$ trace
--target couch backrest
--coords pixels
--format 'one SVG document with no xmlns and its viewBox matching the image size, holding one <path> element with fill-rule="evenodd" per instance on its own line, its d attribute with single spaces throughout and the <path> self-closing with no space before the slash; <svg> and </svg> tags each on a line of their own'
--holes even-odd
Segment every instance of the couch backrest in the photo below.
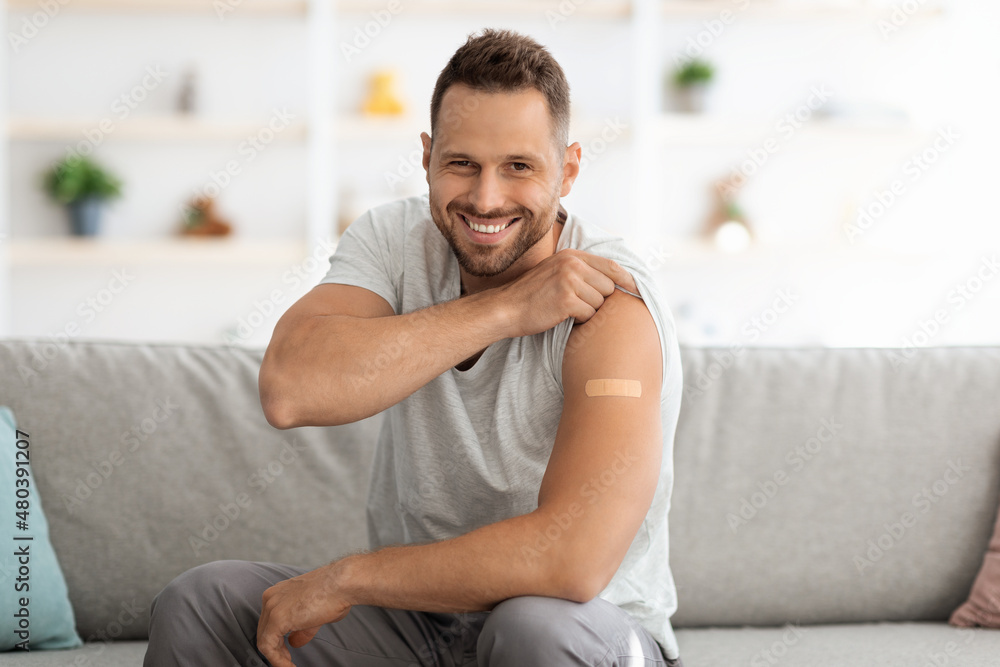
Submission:
<svg viewBox="0 0 1000 667">
<path fill-rule="evenodd" d="M 905 358 L 898 350 L 860 349 L 682 348 L 685 391 L 675 446 L 675 482 L 671 515 L 671 563 L 678 589 L 677 626 L 942 619 L 966 596 L 986 548 L 1000 492 L 1000 347 L 925 348 Z M 0 404 L 11 406 L 21 428 L 30 432 L 34 472 L 83 638 L 106 636 L 125 604 L 140 607 L 144 614 L 120 632 L 119 638 L 144 638 L 151 598 L 174 576 L 199 563 L 226 558 L 269 560 L 314 567 L 367 544 L 364 505 L 379 416 L 341 427 L 276 430 L 265 423 L 258 399 L 257 374 L 264 351 L 217 346 L 0 339 Z"/>
<path fill-rule="evenodd" d="M 675 443 L 675 481 L 670 518 L 672 568 L 678 588 L 679 607 L 673 622 L 679 626 L 911 620 L 944 620 L 966 596 L 982 561 L 996 515 L 1000 488 L 1000 347 L 923 348 L 918 350 L 745 348 L 682 348 L 685 390 Z"/>
</svg>

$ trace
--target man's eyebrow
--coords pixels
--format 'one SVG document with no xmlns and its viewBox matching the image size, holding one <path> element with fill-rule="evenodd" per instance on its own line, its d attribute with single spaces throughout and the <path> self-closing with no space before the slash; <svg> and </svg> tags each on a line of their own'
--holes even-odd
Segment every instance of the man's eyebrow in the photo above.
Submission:
<svg viewBox="0 0 1000 667">
<path fill-rule="evenodd" d="M 525 154 L 509 154 L 502 157 L 503 161 L 518 161 L 538 163 L 543 162 L 543 158 L 535 154 L 527 153 Z M 460 159 L 463 160 L 476 161 L 471 156 L 457 151 L 444 151 L 441 155 L 442 160 Z"/>
<path fill-rule="evenodd" d="M 543 162 L 542 156 L 528 153 L 529 154 L 513 154 L 504 156 L 504 159 L 508 161 L 515 161 L 532 162 L 536 163 Z"/>
</svg>

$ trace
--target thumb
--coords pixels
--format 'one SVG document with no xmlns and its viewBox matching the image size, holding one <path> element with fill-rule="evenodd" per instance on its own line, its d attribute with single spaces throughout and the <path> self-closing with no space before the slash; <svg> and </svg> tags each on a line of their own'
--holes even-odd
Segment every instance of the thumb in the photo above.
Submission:
<svg viewBox="0 0 1000 667">
<path fill-rule="evenodd" d="M 290 645 L 295 648 L 298 648 L 308 643 L 317 633 L 322 626 L 317 626 L 312 628 L 295 631 L 289 634 L 288 639 Z"/>
<path fill-rule="evenodd" d="M 635 293 L 639 291 L 632 275 L 619 264 L 613 260 L 609 260 L 609 265 L 612 272 L 611 276 L 615 283 L 628 290 Z"/>
</svg>

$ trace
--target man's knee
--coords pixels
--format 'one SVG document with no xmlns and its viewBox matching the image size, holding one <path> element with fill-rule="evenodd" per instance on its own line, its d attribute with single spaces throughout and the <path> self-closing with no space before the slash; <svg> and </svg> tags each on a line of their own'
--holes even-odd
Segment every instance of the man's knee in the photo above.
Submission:
<svg viewBox="0 0 1000 667">
<path fill-rule="evenodd" d="M 252 564 L 248 561 L 232 560 L 220 560 L 200 565 L 186 571 L 173 579 L 154 597 L 151 608 L 151 625 L 158 619 L 174 619 L 187 616 L 192 613 L 202 616 L 209 614 L 219 607 L 229 608 L 250 602 L 245 586 L 247 570 Z M 260 601 L 257 595 L 258 607 Z"/>
<path fill-rule="evenodd" d="M 533 665 L 546 664 L 546 660 L 557 660 L 568 652 L 572 652 L 573 638 L 583 621 L 579 613 L 583 604 L 558 598 L 528 595 L 506 599 L 495 606 L 487 617 L 477 643 L 477 651 L 480 666 Z"/>
<path fill-rule="evenodd" d="M 177 576 L 156 595 L 152 603 L 149 627 L 149 643 L 143 663 L 145 667 L 171 666 L 194 664 L 233 664 L 227 657 L 235 657 L 239 665 L 263 667 L 264 661 L 260 660 L 255 647 L 246 638 L 254 636 L 260 613 L 262 593 L 270 584 L 262 572 L 260 563 L 236 560 L 221 560 L 197 566 Z"/>
</svg>

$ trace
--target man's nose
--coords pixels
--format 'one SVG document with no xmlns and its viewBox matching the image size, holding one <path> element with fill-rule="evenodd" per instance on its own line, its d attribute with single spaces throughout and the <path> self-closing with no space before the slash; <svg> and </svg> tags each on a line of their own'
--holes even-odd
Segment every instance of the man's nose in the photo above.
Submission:
<svg viewBox="0 0 1000 667">
<path fill-rule="evenodd" d="M 502 184 L 496 174 L 488 170 L 483 170 L 477 178 L 469 195 L 469 199 L 478 212 L 483 213 L 503 208 L 505 203 L 505 199 Z"/>
</svg>

